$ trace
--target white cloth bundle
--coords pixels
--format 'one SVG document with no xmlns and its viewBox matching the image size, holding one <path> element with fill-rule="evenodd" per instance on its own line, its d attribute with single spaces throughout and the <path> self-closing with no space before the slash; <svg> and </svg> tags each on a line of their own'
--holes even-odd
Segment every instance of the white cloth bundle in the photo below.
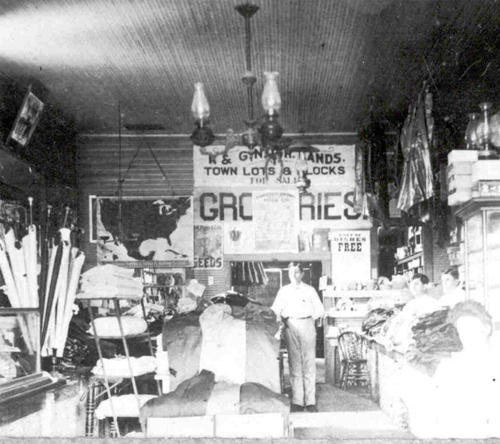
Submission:
<svg viewBox="0 0 500 444">
<path fill-rule="evenodd" d="M 114 412 L 117 417 L 139 417 L 139 409 L 136 397 L 134 394 L 125 394 L 127 395 L 114 396 L 110 399 L 107 399 L 101 402 L 95 411 L 95 415 L 97 419 L 101 420 L 107 417 L 112 417 L 111 401 L 113 404 Z M 138 396 L 140 406 L 142 406 L 151 399 L 156 397 L 156 395 L 142 394 Z"/>
<path fill-rule="evenodd" d="M 119 289 L 125 292 L 129 292 L 131 291 L 135 292 L 142 291 L 143 286 L 141 281 L 133 278 L 129 279 L 115 279 L 107 281 L 102 279 L 86 279 L 81 281 L 81 288 L 83 292 L 87 292 L 91 291 L 95 289 Z"/>
<path fill-rule="evenodd" d="M 126 299 L 141 299 L 143 295 L 143 289 L 142 282 L 138 279 L 133 277 L 134 270 L 122 268 L 112 265 L 102 265 L 94 267 L 83 274 L 81 281 L 81 290 L 78 296 L 81 299 L 104 298 L 109 298 L 118 297 Z"/>
<path fill-rule="evenodd" d="M 107 264 L 105 265 L 100 265 L 93 267 L 82 274 L 83 279 L 91 278 L 95 278 L 99 279 L 103 276 L 113 276 L 125 278 L 132 278 L 134 273 L 134 269 L 130 269 L 116 266 L 117 265 Z"/>
<path fill-rule="evenodd" d="M 126 378 L 131 376 L 130 371 L 126 357 L 122 356 L 109 359 L 103 358 L 104 368 L 107 377 Z M 141 357 L 130 357 L 130 363 L 132 368 L 133 376 L 137 376 L 156 371 L 156 358 L 153 356 L 143 356 Z M 104 376 L 102 361 L 100 359 L 92 370 L 92 373 L 97 376 Z"/>
<path fill-rule="evenodd" d="M 102 317 L 95 319 L 94 323 L 98 335 L 104 337 L 121 337 L 120 330 L 117 317 L 111 316 L 109 317 Z M 125 336 L 130 335 L 134 335 L 144 333 L 147 329 L 147 324 L 144 319 L 133 316 L 122 316 L 121 320 L 123 331 Z M 91 335 L 95 334 L 91 325 L 88 331 Z"/>
</svg>

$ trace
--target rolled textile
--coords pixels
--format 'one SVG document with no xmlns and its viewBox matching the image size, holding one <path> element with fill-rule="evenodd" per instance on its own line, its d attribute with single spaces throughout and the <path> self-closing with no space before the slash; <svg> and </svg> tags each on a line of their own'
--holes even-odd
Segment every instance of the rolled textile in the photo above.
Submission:
<svg viewBox="0 0 500 444">
<path fill-rule="evenodd" d="M 80 273 L 85 259 L 85 254 L 76 248 L 71 248 L 71 258 L 68 276 L 69 278 L 67 287 L 65 308 L 63 313 L 63 317 L 58 334 L 56 345 L 57 351 L 57 356 L 63 357 L 65 344 L 68 334 L 69 325 L 73 314 L 73 307 L 76 295 Z"/>
<path fill-rule="evenodd" d="M 5 234 L 5 243 L 11 266 L 12 272 L 17 290 L 18 300 L 21 307 L 30 307 L 30 297 L 28 289 L 28 285 L 25 266 L 24 257 L 22 246 L 17 243 L 13 229 L 9 229 Z"/>
<path fill-rule="evenodd" d="M 67 299 L 67 290 L 71 247 L 70 244 L 70 230 L 65 228 L 60 230 L 63 244 L 63 250 L 60 269 L 56 289 L 54 317 L 52 323 L 52 336 L 50 344 L 50 348 L 57 348 L 57 346 L 60 342 L 59 336 L 63 335 L 63 327 L 65 320 L 67 306 L 69 301 Z M 71 301 L 71 308 L 74 301 Z"/>
<path fill-rule="evenodd" d="M 7 251 L 6 246 L 4 240 L 0 239 L 0 268 L 4 280 L 6 285 L 6 291 L 11 307 L 16 307 L 14 308 L 22 307 L 21 303 L 19 299 L 17 289 L 9 260 L 7 255 Z"/>
<path fill-rule="evenodd" d="M 39 305 L 37 275 L 37 230 L 35 225 L 30 225 L 28 228 L 28 234 L 24 236 L 22 240 L 24 259 L 28 285 L 30 304 L 31 307 L 39 307 Z"/>
</svg>

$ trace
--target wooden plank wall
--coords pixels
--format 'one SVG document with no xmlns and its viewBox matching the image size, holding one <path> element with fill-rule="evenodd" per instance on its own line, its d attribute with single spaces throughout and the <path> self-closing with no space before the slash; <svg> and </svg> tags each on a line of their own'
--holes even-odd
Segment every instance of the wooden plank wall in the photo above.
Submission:
<svg viewBox="0 0 500 444">
<path fill-rule="evenodd" d="M 192 144 L 188 137 L 171 137 L 152 135 L 124 135 L 121 140 L 121 173 L 123 180 L 123 196 L 142 196 L 147 197 L 193 195 L 193 167 Z M 86 254 L 86 269 L 97 264 L 95 244 L 91 244 L 88 239 L 89 225 L 89 195 L 117 195 L 119 167 L 119 138 L 115 135 L 90 135 L 78 137 L 78 160 L 77 164 L 79 197 L 79 212 L 82 218 L 81 223 L 87 233 L 82 240 L 82 247 Z M 224 291 L 229 284 L 229 269 L 222 270 L 194 270 L 187 274 L 188 277 L 194 277 L 207 286 L 208 296 Z M 156 157 L 166 176 L 166 180 L 155 161 L 151 151 Z M 214 285 L 208 286 L 209 275 L 213 277 Z"/>
<path fill-rule="evenodd" d="M 193 195 L 193 167 L 192 144 L 188 136 L 176 137 L 153 134 L 144 135 L 126 134 L 121 137 L 121 168 L 123 181 L 123 196 L 142 196 L 147 197 L 181 195 Z M 119 159 L 120 145 L 118 135 L 81 135 L 78 139 L 77 171 L 78 179 L 80 223 L 87 233 L 82 240 L 82 247 L 86 254 L 85 269 L 96 265 L 96 246 L 88 241 L 89 225 L 89 195 L 117 195 L 118 187 Z M 201 283 L 207 286 L 206 294 L 210 296 L 227 290 L 230 285 L 229 259 L 222 270 L 191 270 L 186 276 L 196 278 Z M 304 142 L 320 144 L 355 144 L 358 140 L 353 136 L 301 137 Z M 151 153 L 150 148 L 158 160 L 167 178 L 164 178 Z M 213 278 L 214 285 L 208 285 L 209 277 Z M 254 258 L 247 258 L 241 257 L 240 260 L 257 260 Z M 329 266 L 325 266 L 328 275 Z"/>
</svg>

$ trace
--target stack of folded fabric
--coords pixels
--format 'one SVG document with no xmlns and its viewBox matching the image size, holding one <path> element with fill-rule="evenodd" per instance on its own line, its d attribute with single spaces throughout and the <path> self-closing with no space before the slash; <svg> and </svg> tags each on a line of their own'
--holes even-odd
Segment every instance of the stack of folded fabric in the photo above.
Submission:
<svg viewBox="0 0 500 444">
<path fill-rule="evenodd" d="M 394 314 L 394 309 L 377 308 L 370 311 L 367 315 L 363 322 L 362 327 L 362 331 L 367 335 L 372 337 L 377 335 L 381 332 L 384 325 Z"/>
<path fill-rule="evenodd" d="M 94 267 L 82 274 L 81 281 L 81 289 L 78 298 L 83 299 L 119 297 L 125 299 L 140 299 L 143 294 L 143 286 L 140 278 L 133 278 L 134 269 L 128 269 L 109 264 Z"/>
<path fill-rule="evenodd" d="M 407 358 L 412 362 L 420 364 L 429 368 L 431 372 L 435 369 L 438 363 L 445 357 L 449 357 L 452 352 L 456 352 L 462 350 L 462 345 L 455 327 L 447 322 L 448 309 L 443 309 L 420 317 L 416 323 L 412 328 L 414 342 L 407 352 Z"/>
</svg>

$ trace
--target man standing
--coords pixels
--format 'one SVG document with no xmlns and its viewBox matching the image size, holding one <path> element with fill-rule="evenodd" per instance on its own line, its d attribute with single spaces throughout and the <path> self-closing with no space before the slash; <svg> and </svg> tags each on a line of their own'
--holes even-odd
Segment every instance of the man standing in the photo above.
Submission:
<svg viewBox="0 0 500 444">
<path fill-rule="evenodd" d="M 302 282 L 303 274 L 302 265 L 292 262 L 289 266 L 289 275 L 291 283 L 282 287 L 279 291 L 271 308 L 279 319 L 285 324 L 285 336 L 288 352 L 290 375 L 292 390 L 292 412 L 305 410 L 309 412 L 317 412 L 315 395 L 316 373 L 315 355 L 316 347 L 316 334 L 315 321 L 323 316 L 324 312 L 322 304 L 317 293 L 313 287 Z"/>
</svg>

